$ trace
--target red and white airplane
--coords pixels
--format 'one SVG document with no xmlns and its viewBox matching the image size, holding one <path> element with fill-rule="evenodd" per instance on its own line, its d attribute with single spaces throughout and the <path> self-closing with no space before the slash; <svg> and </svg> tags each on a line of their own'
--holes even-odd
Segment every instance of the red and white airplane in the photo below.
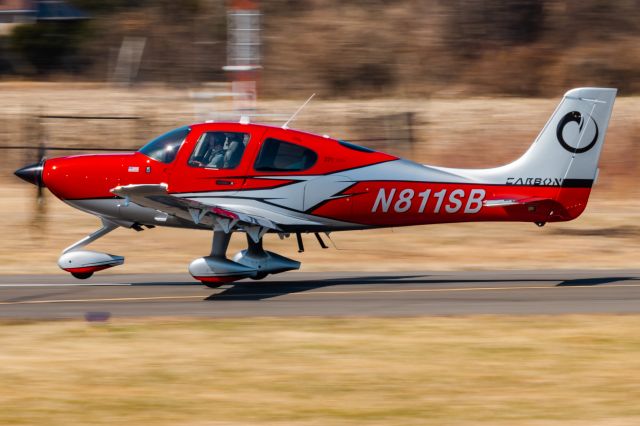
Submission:
<svg viewBox="0 0 640 426">
<path fill-rule="evenodd" d="M 301 263 L 263 249 L 263 235 L 276 232 L 283 238 L 295 233 L 302 251 L 301 233 L 314 233 L 323 248 L 324 243 L 319 233 L 373 228 L 474 221 L 516 221 L 542 224 L 575 219 L 583 212 L 598 172 L 598 163 L 617 90 L 605 88 L 579 88 L 568 91 L 534 143 L 522 157 L 505 166 L 489 169 L 456 169 L 424 165 L 342 141 L 290 129 L 245 123 L 201 123 L 175 129 L 153 140 L 136 152 L 54 158 L 17 170 L 16 175 L 29 182 L 46 187 L 66 204 L 101 218 L 103 227 L 65 249 L 58 262 L 60 267 L 78 278 L 89 278 L 94 272 L 122 264 L 124 257 L 85 250 L 86 245 L 119 227 L 140 230 L 157 226 L 203 229 L 214 233 L 211 253 L 192 262 L 188 268 L 193 277 L 212 287 L 247 277 L 255 279 L 298 268 Z M 230 259 L 225 255 L 233 232 L 246 233 L 247 247 Z"/>
</svg>

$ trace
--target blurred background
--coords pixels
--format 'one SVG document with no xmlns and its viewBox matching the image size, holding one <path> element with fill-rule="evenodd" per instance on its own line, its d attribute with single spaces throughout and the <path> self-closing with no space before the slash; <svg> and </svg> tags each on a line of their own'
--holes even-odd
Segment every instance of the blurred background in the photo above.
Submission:
<svg viewBox="0 0 640 426">
<path fill-rule="evenodd" d="M 111 149 L 136 149 L 156 135 L 184 123 L 207 120 L 235 120 L 246 114 L 254 121 L 280 125 L 313 93 L 318 93 L 292 126 L 352 141 L 421 162 L 454 167 L 492 167 L 515 159 L 529 146 L 567 89 L 587 85 L 616 87 L 620 90 L 602 159 L 600 178 L 584 220 L 539 231 L 526 224 L 470 224 L 427 228 L 422 231 L 385 230 L 336 236 L 340 247 L 352 254 L 304 253 L 303 263 L 309 269 L 360 267 L 390 269 L 564 266 L 568 261 L 594 267 L 633 267 L 640 244 L 640 227 L 636 226 L 640 150 L 637 136 L 640 127 L 640 0 L 564 0 L 351 0 L 226 0 L 66 0 L 0 0 L 0 194 L 10 219 L 1 224 L 0 272 L 54 271 L 59 250 L 94 229 L 96 220 L 71 209 L 14 177 L 13 170 L 42 158 Z M 165 269 L 183 271 L 189 261 L 207 251 L 210 235 L 157 229 L 137 236 L 136 243 L 148 250 L 133 255 L 131 271 Z M 381 238 L 390 243 L 386 262 L 374 262 L 381 254 L 366 249 Z M 117 230 L 123 238 L 101 239 L 113 250 L 127 250 L 128 230 Z M 280 250 L 296 256 L 294 244 L 272 241 Z M 502 246 L 494 256 L 481 249 L 494 242 Z M 576 260 L 574 250 L 593 250 Z M 599 257 L 595 266 L 589 253 Z M 460 255 L 469 260 L 460 266 Z M 177 249 L 167 254 L 168 244 Z"/>
<path fill-rule="evenodd" d="M 224 66 L 260 65 L 260 95 L 268 98 L 303 97 L 316 90 L 325 98 L 341 97 L 467 95 L 553 96 L 571 85 L 596 84 L 619 87 L 626 96 L 640 90 L 638 78 L 640 59 L 640 3 L 636 0 L 585 0 L 580 2 L 567 0 L 395 0 L 391 1 L 285 0 L 254 1 L 244 0 L 141 0 L 135 1 L 113 0 L 5 0 L 0 2 L 1 40 L 0 74 L 4 79 L 100 82 L 125 79 L 132 83 L 163 83 L 189 88 L 203 83 L 229 81 Z M 232 52 L 233 43 L 243 47 Z"/>
<path fill-rule="evenodd" d="M 536 269 L 526 294 L 540 306 L 544 299 L 531 289 L 547 292 L 548 270 L 640 269 L 640 0 L 0 0 L 0 274 L 66 274 L 56 266 L 61 250 L 98 228 L 99 219 L 74 209 L 12 175 L 15 169 L 47 157 L 137 148 L 173 127 L 204 120 L 237 120 L 242 115 L 280 127 L 313 92 L 317 94 L 290 127 L 348 140 L 425 163 L 454 167 L 494 167 L 516 159 L 530 146 L 567 89 L 586 85 L 618 87 L 619 91 L 601 161 L 601 170 L 587 210 L 578 220 L 538 227 L 530 223 L 475 223 L 333 233 L 330 250 L 320 250 L 312 236 L 305 236 L 306 253 L 297 253 L 296 240 L 265 236 L 267 249 L 302 262 L 302 271 L 401 271 L 396 278 L 426 286 L 448 287 L 439 270 Z M 368 301 L 377 309 L 404 302 L 410 308 L 426 302 L 353 294 L 344 298 L 354 309 L 346 318 L 220 318 L 212 320 L 117 318 L 109 324 L 62 321 L 40 322 L 9 320 L 0 322 L 0 424 L 31 425 L 188 425 L 405 425 L 578 426 L 640 424 L 638 407 L 640 366 L 638 315 L 608 315 L 500 316 L 369 317 L 358 301 Z M 121 228 L 92 244 L 89 249 L 126 256 L 126 264 L 92 277 L 93 283 L 123 280 L 107 274 L 186 272 L 189 262 L 210 252 L 210 232 L 158 228 L 141 232 Z M 634 302 L 604 288 L 636 286 L 637 273 L 602 271 L 604 279 L 580 280 L 558 291 L 550 312 L 565 303 L 578 313 L 620 302 L 621 312 Z M 6 293 L 0 305 L 31 304 L 35 311 L 46 298 L 82 302 L 79 290 L 44 287 L 16 297 Z M 518 296 L 483 292 L 482 299 L 458 293 L 461 307 L 478 303 L 478 312 L 509 303 L 518 308 Z M 268 305 L 288 316 L 293 303 L 312 304 L 310 299 L 248 301 Z M 61 310 L 110 309 L 91 288 L 92 303 L 58 305 Z M 218 311 L 218 302 L 196 298 L 192 312 Z M 156 294 L 144 285 L 117 290 L 125 304 L 127 294 Z M 457 290 L 495 286 L 482 278 L 466 281 Z M 167 299 L 159 295 L 156 312 L 176 316 Z M 429 293 L 434 305 L 447 304 L 452 294 Z M 245 248 L 245 236 L 235 235 L 229 253 Z M 320 299 L 330 316 L 332 299 Z"/>
</svg>

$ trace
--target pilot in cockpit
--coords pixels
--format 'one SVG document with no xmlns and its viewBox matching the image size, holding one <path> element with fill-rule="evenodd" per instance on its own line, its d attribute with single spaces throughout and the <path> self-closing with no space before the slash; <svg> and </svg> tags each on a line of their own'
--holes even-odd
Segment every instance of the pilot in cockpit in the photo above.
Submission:
<svg viewBox="0 0 640 426">
<path fill-rule="evenodd" d="M 196 167 L 216 169 L 232 169 L 238 166 L 242 158 L 245 148 L 245 144 L 246 134 L 233 132 L 210 132 L 203 134 L 189 162 L 191 166 Z"/>
</svg>

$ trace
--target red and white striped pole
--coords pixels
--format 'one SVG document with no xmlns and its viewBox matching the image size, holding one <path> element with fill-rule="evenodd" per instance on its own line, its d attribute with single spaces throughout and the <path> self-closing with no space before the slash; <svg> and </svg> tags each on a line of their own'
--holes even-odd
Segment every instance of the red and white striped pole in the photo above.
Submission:
<svg viewBox="0 0 640 426">
<path fill-rule="evenodd" d="M 227 64 L 223 69 L 227 71 L 234 95 L 234 110 L 243 115 L 250 115 L 255 112 L 257 96 L 257 83 L 261 67 L 261 14 L 257 0 L 229 0 L 227 16 L 228 31 L 227 48 Z"/>
</svg>

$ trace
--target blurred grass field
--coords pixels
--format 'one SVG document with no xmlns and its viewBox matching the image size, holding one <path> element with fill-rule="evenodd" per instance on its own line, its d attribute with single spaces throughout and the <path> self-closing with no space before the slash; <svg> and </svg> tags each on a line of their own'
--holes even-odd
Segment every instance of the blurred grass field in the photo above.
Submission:
<svg viewBox="0 0 640 426">
<path fill-rule="evenodd" d="M 523 425 L 619 426 L 639 424 L 640 362 L 640 316 L 539 316 L 473 317 L 308 319 L 172 320 L 118 321 L 97 326 L 79 322 L 5 323 L 0 324 L 0 424 L 25 425 L 100 425 L 123 424 L 167 425 Z"/>
</svg>

